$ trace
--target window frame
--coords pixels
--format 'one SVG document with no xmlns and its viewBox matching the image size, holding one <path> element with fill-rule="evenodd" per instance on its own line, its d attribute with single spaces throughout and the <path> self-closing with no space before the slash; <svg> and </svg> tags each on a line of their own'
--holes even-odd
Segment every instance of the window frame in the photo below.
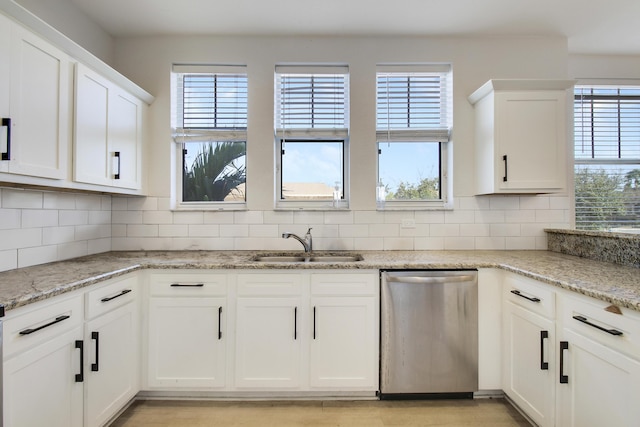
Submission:
<svg viewBox="0 0 640 427">
<path fill-rule="evenodd" d="M 248 127 L 248 111 L 249 89 L 247 67 L 243 65 L 209 65 L 173 64 L 171 75 L 171 103 L 172 137 L 175 148 L 172 155 L 172 163 L 174 167 L 172 179 L 174 183 L 170 209 L 177 211 L 222 211 L 247 210 L 247 191 L 248 157 L 247 153 L 248 145 L 247 131 Z M 245 178 L 244 201 L 184 201 L 184 184 L 183 175 L 185 142 L 213 143 L 222 142 L 243 142 L 245 146 Z M 179 79 L 188 74 L 244 75 L 244 84 L 243 88 L 246 92 L 246 109 L 244 113 L 245 126 L 198 127 L 188 128 L 181 126 L 184 118 L 184 97 Z M 218 101 L 216 97 L 216 106 Z"/>
<path fill-rule="evenodd" d="M 578 222 L 578 214 L 579 210 L 576 183 L 578 169 L 587 169 L 591 166 L 604 170 L 603 166 L 615 166 L 626 167 L 637 166 L 633 169 L 640 169 L 640 157 L 622 156 L 622 132 L 626 130 L 621 126 L 620 117 L 622 111 L 620 107 L 620 101 L 624 99 L 625 95 L 620 94 L 616 96 L 611 94 L 603 95 L 594 95 L 593 90 L 622 90 L 626 89 L 637 90 L 639 93 L 628 97 L 640 105 L 640 81 L 610 82 L 596 81 L 581 81 L 575 87 L 573 93 L 574 127 L 573 172 L 574 181 L 573 192 L 573 222 L 576 229 L 585 230 L 602 230 L 622 232 L 629 228 L 622 225 L 611 227 L 609 219 L 603 223 L 609 226 L 600 228 L 588 227 L 588 224 L 595 224 L 597 220 L 590 222 Z M 595 119 L 602 123 L 603 118 L 594 116 L 593 107 L 590 111 L 591 119 L 586 123 L 591 123 L 589 135 L 591 142 L 591 155 L 578 157 L 576 155 L 579 143 L 583 138 L 577 137 L 583 134 L 585 120 L 578 120 L 578 107 L 582 113 L 582 107 L 584 98 L 589 98 L 593 104 L 593 100 L 602 99 L 609 101 L 617 101 L 617 115 L 615 116 L 617 132 L 617 139 L 616 148 L 613 152 L 617 151 L 617 157 L 611 155 L 611 152 L 598 156 L 596 150 L 596 130 L 594 126 Z M 640 230 L 640 217 L 631 222 L 631 229 Z M 636 126 L 640 128 L 640 109 L 636 109 L 636 115 L 639 120 Z M 593 91 L 589 95 L 577 92 L 585 89 Z M 636 149 L 640 148 L 640 137 Z"/>
<path fill-rule="evenodd" d="M 322 64 L 295 64 L 293 65 L 276 65 L 274 76 L 274 122 L 275 168 L 275 192 L 274 197 L 276 210 L 348 210 L 350 202 L 350 154 L 349 134 L 350 104 L 350 77 L 348 65 Z M 342 170 L 343 174 L 342 191 L 342 197 L 339 201 L 329 200 L 288 200 L 282 198 L 282 166 L 282 147 L 287 142 L 333 142 L 342 144 Z M 283 90 L 281 86 L 282 76 L 291 76 L 296 75 L 305 76 L 328 75 L 341 75 L 343 80 L 343 98 L 341 123 L 344 127 L 313 126 L 289 126 L 282 124 L 285 116 L 282 112 L 286 106 L 282 107 Z M 315 109 L 313 109 L 312 117 L 316 116 Z"/>
<path fill-rule="evenodd" d="M 376 147 L 378 154 L 376 161 L 376 200 L 377 210 L 453 210 L 453 190 L 451 177 L 453 148 L 451 138 L 453 108 L 452 101 L 452 67 L 448 64 L 377 64 L 376 69 Z M 382 184 L 380 176 L 380 144 L 413 143 L 430 143 L 439 144 L 439 152 L 440 198 L 431 200 L 427 199 L 405 200 L 381 200 L 380 184 Z M 386 126 L 380 126 L 380 106 L 389 104 L 380 102 L 379 80 L 381 76 L 389 76 L 396 75 L 400 78 L 411 75 L 436 75 L 444 79 L 440 86 L 440 121 L 439 126 L 428 126 L 413 127 L 410 123 L 407 127 L 392 126 L 388 109 Z M 411 122 L 410 114 L 407 114 L 407 123 Z"/>
</svg>

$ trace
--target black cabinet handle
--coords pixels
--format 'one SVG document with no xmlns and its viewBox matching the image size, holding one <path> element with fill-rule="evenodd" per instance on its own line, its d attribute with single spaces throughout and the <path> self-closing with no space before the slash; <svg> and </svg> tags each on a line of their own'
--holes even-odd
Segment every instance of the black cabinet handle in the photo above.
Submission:
<svg viewBox="0 0 640 427">
<path fill-rule="evenodd" d="M 583 316 L 575 315 L 577 316 L 573 316 L 573 319 L 588 325 L 602 331 L 615 336 L 622 336 L 624 332 L 614 329 L 607 329 L 605 328 L 590 322 Z"/>
<path fill-rule="evenodd" d="M 11 119 L 9 118 L 2 118 L 1 126 L 3 127 L 7 127 L 6 147 L 6 151 L 1 154 L 1 160 L 10 160 L 11 158 Z"/>
<path fill-rule="evenodd" d="M 519 290 L 510 290 L 511 293 L 528 300 L 532 302 L 534 302 L 539 303 L 541 300 L 539 298 L 535 297 L 532 298 L 522 294 Z"/>
<path fill-rule="evenodd" d="M 101 302 L 108 302 L 122 296 L 127 294 L 131 292 L 133 290 L 129 289 L 125 289 L 118 294 L 111 297 L 108 297 L 101 299 Z"/>
<path fill-rule="evenodd" d="M 508 164 L 507 155 L 503 155 L 504 167 L 504 171 L 503 182 L 507 182 L 508 180 Z"/>
<path fill-rule="evenodd" d="M 566 384 L 570 381 L 569 380 L 568 376 L 564 374 L 564 351 L 569 349 L 569 343 L 566 341 L 560 341 L 560 367 L 559 382 L 562 384 Z"/>
<path fill-rule="evenodd" d="M 297 307 L 294 307 L 294 340 L 297 340 Z"/>
<path fill-rule="evenodd" d="M 91 363 L 91 371 L 96 372 L 100 371 L 99 370 L 99 332 L 95 331 L 94 330 L 91 334 L 91 339 L 96 341 L 95 342 L 95 363 Z"/>
<path fill-rule="evenodd" d="M 313 338 L 315 341 L 316 337 L 316 308 L 314 305 L 313 310 Z"/>
<path fill-rule="evenodd" d="M 117 162 L 117 172 L 118 173 L 114 174 L 114 179 L 120 179 L 121 167 L 121 162 L 120 153 L 121 152 L 118 151 L 114 152 L 114 157 L 116 158 Z"/>
<path fill-rule="evenodd" d="M 56 317 L 53 321 L 52 321 L 46 324 L 40 326 L 36 328 L 30 328 L 19 332 L 20 335 L 28 335 L 43 329 L 61 322 L 65 320 L 70 318 L 70 315 L 64 315 Z"/>
<path fill-rule="evenodd" d="M 543 370 L 547 370 L 549 369 L 548 364 L 549 363 L 544 361 L 544 340 L 549 338 L 549 334 L 548 331 L 542 330 L 544 331 L 540 331 L 540 369 Z"/>
<path fill-rule="evenodd" d="M 219 307 L 218 312 L 218 339 L 220 340 L 222 337 L 221 325 L 222 309 L 223 311 L 222 307 Z"/>
<path fill-rule="evenodd" d="M 174 283 L 169 286 L 174 287 L 203 287 L 204 285 L 203 283 L 193 284 L 186 284 Z"/>
<path fill-rule="evenodd" d="M 84 342 L 81 340 L 76 340 L 75 343 L 75 348 L 80 350 L 80 372 L 79 374 L 75 374 L 75 382 L 83 382 L 84 380 L 84 346 Z"/>
</svg>

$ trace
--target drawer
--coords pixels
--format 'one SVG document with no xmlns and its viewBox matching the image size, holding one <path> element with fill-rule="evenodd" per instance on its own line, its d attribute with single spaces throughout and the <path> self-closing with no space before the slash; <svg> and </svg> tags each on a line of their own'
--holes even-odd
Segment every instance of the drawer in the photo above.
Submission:
<svg viewBox="0 0 640 427">
<path fill-rule="evenodd" d="M 308 275 L 299 273 L 273 273 L 261 272 L 259 273 L 242 273 L 237 275 L 237 292 L 238 296 L 266 296 L 301 295 L 304 281 L 307 281 Z"/>
<path fill-rule="evenodd" d="M 512 273 L 507 273 L 504 280 L 503 289 L 504 299 L 549 319 L 554 319 L 556 310 L 555 304 L 556 290 L 550 285 L 542 283 L 530 278 Z"/>
<path fill-rule="evenodd" d="M 182 272 L 160 273 L 151 273 L 149 283 L 149 291 L 151 296 L 183 296 L 187 297 L 202 296 L 224 296 L 227 292 L 227 274 L 217 273 L 204 273 L 201 271 L 194 271 L 186 270 Z"/>
<path fill-rule="evenodd" d="M 635 312 L 620 308 L 621 315 L 605 310 L 613 306 L 609 303 L 592 298 L 579 295 L 574 295 L 563 293 L 560 298 L 560 314 L 562 327 L 573 331 L 583 336 L 614 350 L 640 360 L 640 316 Z"/>
<path fill-rule="evenodd" d="M 138 291 L 138 275 L 131 276 L 121 277 L 107 281 L 86 293 L 85 299 L 86 305 L 85 315 L 88 320 L 136 300 Z"/>
<path fill-rule="evenodd" d="M 82 325 L 83 321 L 83 296 L 79 294 L 73 297 L 67 298 L 58 297 L 26 306 L 14 315 L 10 311 L 4 322 L 4 330 L 3 347 L 5 360 L 13 355 L 57 337 L 67 331 Z"/>
<path fill-rule="evenodd" d="M 311 291 L 312 295 L 334 295 L 338 296 L 347 295 L 376 295 L 379 288 L 379 275 L 376 273 L 370 273 L 313 273 L 311 277 Z"/>
</svg>

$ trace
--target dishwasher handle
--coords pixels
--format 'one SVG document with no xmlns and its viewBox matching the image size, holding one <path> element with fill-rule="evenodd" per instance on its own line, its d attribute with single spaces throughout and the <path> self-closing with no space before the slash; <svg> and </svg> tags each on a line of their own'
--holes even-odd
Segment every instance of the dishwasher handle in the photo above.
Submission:
<svg viewBox="0 0 640 427">
<path fill-rule="evenodd" d="M 452 283 L 474 281 L 476 276 L 472 275 L 463 275 L 441 276 L 403 276 L 386 274 L 384 277 L 387 282 L 418 284 L 433 284 Z"/>
</svg>

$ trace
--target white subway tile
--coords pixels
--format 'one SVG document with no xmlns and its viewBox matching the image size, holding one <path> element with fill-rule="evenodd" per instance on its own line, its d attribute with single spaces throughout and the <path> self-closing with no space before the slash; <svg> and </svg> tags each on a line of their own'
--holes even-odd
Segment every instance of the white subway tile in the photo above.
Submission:
<svg viewBox="0 0 640 427">
<path fill-rule="evenodd" d="M 220 226 L 218 225 L 189 224 L 189 229 L 188 236 L 193 238 L 210 237 L 218 237 L 220 234 Z"/>
<path fill-rule="evenodd" d="M 157 210 L 162 211 L 167 211 L 171 210 L 171 205 L 172 201 L 171 198 L 167 197 L 158 197 L 157 200 Z"/>
<path fill-rule="evenodd" d="M 233 239 L 233 247 L 230 249 L 239 250 L 277 250 L 281 251 L 290 250 L 291 248 L 282 244 L 284 243 L 283 239 L 265 238 L 242 237 Z"/>
<path fill-rule="evenodd" d="M 183 225 L 168 225 L 160 224 L 158 229 L 159 237 L 187 237 L 189 230 L 189 226 L 185 224 Z"/>
<path fill-rule="evenodd" d="M 125 224 L 113 224 L 111 227 L 111 236 L 114 237 L 126 237 L 127 235 L 127 225 Z"/>
<path fill-rule="evenodd" d="M 354 238 L 365 238 L 369 237 L 369 226 L 365 224 L 345 224 L 339 226 L 339 236 L 343 238 L 347 237 Z"/>
<path fill-rule="evenodd" d="M 17 268 L 18 262 L 18 253 L 17 249 L 6 250 L 0 251 L 0 271 L 6 271 L 11 270 Z"/>
<path fill-rule="evenodd" d="M 385 212 L 373 211 L 354 211 L 354 223 L 359 224 L 379 224 L 384 222 L 384 216 Z"/>
<path fill-rule="evenodd" d="M 353 250 L 354 245 L 353 238 L 320 238 L 318 239 L 314 239 L 314 250 L 337 251 Z M 302 247 L 299 248 L 302 249 Z"/>
<path fill-rule="evenodd" d="M 36 265 L 57 261 L 57 245 L 51 245 L 47 246 L 40 246 L 18 249 L 18 268 L 21 268 Z"/>
<path fill-rule="evenodd" d="M 111 211 L 88 211 L 88 223 L 91 224 L 98 225 L 111 224 Z"/>
<path fill-rule="evenodd" d="M 548 248 L 548 246 L 547 235 L 540 237 L 535 237 L 536 245 L 536 250 L 547 250 Z"/>
<path fill-rule="evenodd" d="M 127 210 L 131 210 L 138 211 L 140 210 L 145 211 L 158 211 L 158 199 L 154 197 L 132 197 L 127 200 Z"/>
<path fill-rule="evenodd" d="M 462 224 L 466 223 L 469 224 L 475 222 L 475 218 L 474 211 L 445 211 L 444 214 L 445 223 L 451 224 L 452 223 L 458 224 Z"/>
<path fill-rule="evenodd" d="M 505 237 L 475 237 L 475 245 L 474 250 L 505 250 Z"/>
<path fill-rule="evenodd" d="M 128 202 L 127 203 L 128 198 L 124 197 L 119 197 L 113 196 L 111 202 L 111 210 L 114 211 L 126 211 Z"/>
<path fill-rule="evenodd" d="M 487 211 L 475 211 L 475 222 L 478 223 L 490 224 L 495 223 L 505 223 L 505 211 L 501 210 L 489 210 Z"/>
<path fill-rule="evenodd" d="M 490 196 L 490 210 L 515 210 L 520 209 L 520 199 L 518 196 L 510 195 L 497 195 L 493 196 Z"/>
<path fill-rule="evenodd" d="M 549 199 L 549 205 L 550 209 L 564 209 L 568 210 L 570 207 L 570 201 L 569 197 L 565 196 L 550 196 Z"/>
<path fill-rule="evenodd" d="M 324 223 L 324 213 L 315 211 L 294 211 L 293 214 L 293 220 L 294 224 L 300 224 L 307 225 L 316 224 L 320 224 Z"/>
<path fill-rule="evenodd" d="M 551 222 L 561 223 L 565 221 L 567 212 L 563 210 L 536 210 L 536 222 L 543 223 L 553 223 Z"/>
<path fill-rule="evenodd" d="M 491 229 L 489 224 L 460 224 L 460 236 L 487 237 L 491 235 Z"/>
<path fill-rule="evenodd" d="M 505 210 L 505 223 L 531 223 L 535 222 L 535 210 Z"/>
<path fill-rule="evenodd" d="M 416 223 L 437 224 L 443 224 L 445 221 L 445 211 L 419 211 L 415 213 L 415 217 Z"/>
<path fill-rule="evenodd" d="M 61 227 L 46 227 L 42 229 L 42 245 L 49 245 L 65 243 L 71 242 L 75 240 L 75 226 L 63 226 Z"/>
<path fill-rule="evenodd" d="M 334 224 L 329 225 L 312 225 L 312 235 L 315 240 L 316 237 L 321 238 L 340 238 L 340 225 Z M 303 227 L 299 235 L 302 236 L 306 233 L 307 229 Z M 279 229 L 287 228 L 285 226 L 280 226 Z"/>
<path fill-rule="evenodd" d="M 223 239 L 201 238 L 194 237 L 190 238 L 172 238 L 172 248 L 176 248 L 176 250 L 211 250 L 224 249 L 228 250 L 233 248 L 233 239 Z M 226 240 L 231 244 L 230 248 L 225 241 Z"/>
<path fill-rule="evenodd" d="M 169 211 L 142 211 L 142 222 L 145 224 L 173 224 L 174 221 L 173 212 Z"/>
<path fill-rule="evenodd" d="M 79 241 L 82 240 L 87 240 L 110 237 L 112 232 L 112 225 L 80 225 L 75 227 L 75 240 Z M 135 227 L 130 225 L 126 227 Z M 126 232 L 129 233 L 129 230 Z"/>
<path fill-rule="evenodd" d="M 520 209 L 530 209 L 534 210 L 539 209 L 549 209 L 550 205 L 550 200 L 548 196 L 538 195 L 532 195 L 530 196 L 520 196 Z"/>
<path fill-rule="evenodd" d="M 408 228 L 404 228 L 400 225 L 399 236 L 402 237 L 420 237 L 429 236 L 430 232 L 430 224 L 416 224 L 415 226 Z"/>
<path fill-rule="evenodd" d="M 69 193 L 54 193 L 45 192 L 43 195 L 43 209 L 69 209 L 71 210 L 76 209 L 76 195 Z"/>
<path fill-rule="evenodd" d="M 102 210 L 102 197 L 98 195 L 86 195 L 76 195 L 76 209 L 83 210 Z"/>
<path fill-rule="evenodd" d="M 158 237 L 158 225 L 152 224 L 128 224 L 127 227 L 127 237 Z"/>
<path fill-rule="evenodd" d="M 204 224 L 234 224 L 234 212 L 228 211 L 208 211 L 204 212 L 203 219 Z"/>
<path fill-rule="evenodd" d="M 401 224 L 405 220 L 415 220 L 415 215 L 413 211 L 384 211 L 384 223 L 391 224 Z"/>
<path fill-rule="evenodd" d="M 490 203 L 490 197 L 484 196 L 475 196 L 473 197 L 456 197 L 456 200 L 459 204 L 459 209 L 464 210 L 486 210 L 491 209 Z"/>
<path fill-rule="evenodd" d="M 6 209 L 2 208 L 0 211 L 0 229 L 6 229 L 21 228 L 21 209 Z"/>
<path fill-rule="evenodd" d="M 101 210 L 110 212 L 112 208 L 112 196 L 109 196 L 105 195 L 101 197 Z"/>
<path fill-rule="evenodd" d="M 234 214 L 234 223 L 239 224 L 261 224 L 264 222 L 263 217 L 263 211 L 235 211 Z"/>
<path fill-rule="evenodd" d="M 233 225 L 235 224 L 224 224 L 219 226 L 220 237 L 249 237 L 249 225 L 245 224 Z"/>
<path fill-rule="evenodd" d="M 293 224 L 293 211 L 265 211 L 263 218 L 265 224 Z"/>
<path fill-rule="evenodd" d="M 113 224 L 142 224 L 142 211 L 112 211 L 111 220 Z"/>
<path fill-rule="evenodd" d="M 324 224 L 354 224 L 354 216 L 352 211 L 329 211 L 324 213 Z"/>
<path fill-rule="evenodd" d="M 28 209 L 39 209 L 43 208 L 43 193 L 39 191 L 12 189 L 4 188 L 1 195 L 2 199 L 2 207 L 5 208 Z"/>
<path fill-rule="evenodd" d="M 173 213 L 173 220 L 174 224 L 203 224 L 203 219 L 204 217 L 203 212 L 190 212 L 192 211 L 186 212 L 177 211 Z"/>
<path fill-rule="evenodd" d="M 521 228 L 520 224 L 506 224 L 490 224 L 490 235 L 494 237 L 503 236 L 521 236 Z"/>
<path fill-rule="evenodd" d="M 281 236 L 278 225 L 268 225 L 251 224 L 249 227 L 249 237 L 270 237 L 272 238 Z"/>
<path fill-rule="evenodd" d="M 528 224 L 521 224 L 521 236 L 525 236 L 540 237 L 545 236 L 544 228 L 548 228 L 546 224 L 534 223 L 530 223 L 532 224 L 526 223 Z"/>
<path fill-rule="evenodd" d="M 536 237 L 506 237 L 506 245 L 505 250 L 536 250 Z"/>
<path fill-rule="evenodd" d="M 87 241 L 82 241 L 78 242 L 66 243 L 57 245 L 57 260 L 62 260 L 74 258 L 84 256 L 88 254 L 88 246 Z"/>
<path fill-rule="evenodd" d="M 369 237 L 399 237 L 399 224 L 370 224 L 369 227 Z"/>
<path fill-rule="evenodd" d="M 444 250 L 444 237 L 426 237 L 424 238 L 415 238 L 414 243 L 415 250 Z"/>
<path fill-rule="evenodd" d="M 384 246 L 383 250 L 414 250 L 414 241 L 412 238 L 390 237 L 384 237 Z"/>
<path fill-rule="evenodd" d="M 384 238 L 376 237 L 378 238 L 359 238 L 357 237 L 353 239 L 354 241 L 354 250 L 359 250 L 363 251 L 368 250 L 384 250 Z"/>
<path fill-rule="evenodd" d="M 111 238 L 105 238 L 101 239 L 96 239 L 87 241 L 87 254 L 94 254 L 107 252 L 111 251 Z"/>
<path fill-rule="evenodd" d="M 170 238 L 146 238 L 142 237 L 130 238 L 129 237 L 125 238 L 117 237 L 119 238 L 112 238 L 112 250 L 117 251 L 149 250 L 173 250 L 172 239 Z"/>
<path fill-rule="evenodd" d="M 58 210 L 42 210 L 22 209 L 21 228 L 49 227 L 58 225 Z"/>
<path fill-rule="evenodd" d="M 456 236 L 460 236 L 460 224 L 430 224 L 430 236 L 437 237 L 445 237 L 449 236 L 452 237 Z"/>
<path fill-rule="evenodd" d="M 444 237 L 444 250 L 475 250 L 475 239 L 477 238 L 471 237 Z"/>
<path fill-rule="evenodd" d="M 30 228 L 28 229 L 18 229 L 0 230 L 0 250 L 15 249 L 40 246 L 42 243 L 42 228 Z"/>
</svg>

